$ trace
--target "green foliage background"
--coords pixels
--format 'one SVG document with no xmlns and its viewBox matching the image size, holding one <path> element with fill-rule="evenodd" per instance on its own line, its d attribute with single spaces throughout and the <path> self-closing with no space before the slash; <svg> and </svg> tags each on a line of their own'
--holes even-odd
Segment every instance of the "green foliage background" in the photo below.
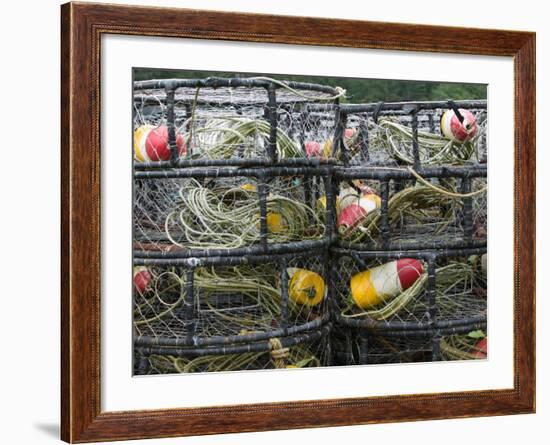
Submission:
<svg viewBox="0 0 550 445">
<path fill-rule="evenodd" d="M 352 102 L 400 101 L 419 100 L 436 100 L 487 99 L 487 88 L 485 84 L 459 83 L 381 79 L 364 79 L 340 77 L 307 76 L 255 73 L 243 73 L 204 71 L 173 70 L 145 68 L 134 68 L 134 80 L 142 80 L 172 78 L 202 78 L 210 76 L 227 77 L 241 77 L 266 76 L 281 80 L 291 80 L 305 82 L 317 83 L 345 88 L 347 92 L 348 100 Z"/>
</svg>

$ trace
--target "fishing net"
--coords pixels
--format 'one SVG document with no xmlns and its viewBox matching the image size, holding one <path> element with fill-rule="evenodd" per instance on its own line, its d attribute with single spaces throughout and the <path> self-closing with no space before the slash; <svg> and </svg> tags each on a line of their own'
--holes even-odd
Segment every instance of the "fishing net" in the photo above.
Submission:
<svg viewBox="0 0 550 445">
<path fill-rule="evenodd" d="M 255 77 L 251 78 L 150 81 L 134 82 L 133 120 L 134 136 L 133 237 L 134 261 L 133 322 L 135 375 L 165 374 L 379 363 L 393 363 L 480 358 L 479 328 L 485 329 L 487 305 L 486 256 L 482 256 L 487 238 L 486 124 L 486 103 L 462 103 L 476 118 L 477 134 L 464 144 L 443 135 L 439 125 L 448 104 L 432 103 L 374 106 L 339 103 L 346 93 L 340 88 Z"/>
<path fill-rule="evenodd" d="M 430 335 L 418 336 L 387 336 L 364 330 L 349 328 L 335 333 L 332 338 L 334 353 L 334 365 L 341 366 L 395 363 L 426 362 L 433 360 L 433 343 Z"/>
<path fill-rule="evenodd" d="M 374 364 L 406 363 L 438 361 L 486 359 L 487 355 L 487 349 L 484 331 L 473 326 L 470 328 L 466 327 L 457 328 L 462 333 L 446 334 L 437 340 L 433 334 L 417 335 L 412 335 L 408 332 L 404 332 L 400 335 L 386 335 L 382 332 L 362 331 L 355 329 L 347 329 L 345 333 L 337 332 L 332 338 L 334 353 L 334 365 L 339 366 Z"/>
<path fill-rule="evenodd" d="M 425 362 L 432 361 L 432 343 L 429 337 L 410 338 L 404 337 L 386 337 L 378 335 L 370 335 L 363 339 L 357 338 L 358 343 L 364 342 L 364 353 L 359 355 L 359 363 L 364 364 L 410 363 L 417 362 Z M 361 343 L 356 348 L 361 349 Z"/>
</svg>

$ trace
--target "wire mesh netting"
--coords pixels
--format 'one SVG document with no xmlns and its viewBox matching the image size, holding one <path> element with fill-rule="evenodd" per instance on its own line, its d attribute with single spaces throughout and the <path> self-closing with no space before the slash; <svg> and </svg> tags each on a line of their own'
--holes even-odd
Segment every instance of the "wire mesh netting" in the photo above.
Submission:
<svg viewBox="0 0 550 445">
<path fill-rule="evenodd" d="M 335 123 L 335 112 L 332 108 L 330 111 L 306 111 L 303 112 L 303 139 L 307 157 L 322 158 L 332 158 L 333 142 Z"/>
<path fill-rule="evenodd" d="M 402 336 L 386 336 L 358 329 L 347 329 L 344 333 L 340 333 L 333 336 L 333 343 L 335 364 L 341 366 L 375 364 L 426 362 L 433 360 L 433 341 L 430 335 L 412 337 Z"/>
<path fill-rule="evenodd" d="M 357 329 L 347 329 L 344 334 L 338 331 L 332 338 L 334 353 L 334 365 L 342 366 L 374 364 L 410 363 L 438 361 L 463 360 L 478 360 L 487 358 L 487 339 L 483 326 L 474 324 L 455 328 L 451 328 L 443 331 L 443 336 L 438 336 L 433 332 L 420 332 L 418 336 L 405 331 L 397 335 L 388 335 L 383 332 L 370 331 Z M 451 333 L 455 330 L 459 333 Z"/>
</svg>

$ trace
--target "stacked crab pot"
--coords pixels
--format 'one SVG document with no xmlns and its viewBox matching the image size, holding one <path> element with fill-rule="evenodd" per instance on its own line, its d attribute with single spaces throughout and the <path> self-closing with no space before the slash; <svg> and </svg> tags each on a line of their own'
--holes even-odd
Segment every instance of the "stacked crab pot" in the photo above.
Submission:
<svg viewBox="0 0 550 445">
<path fill-rule="evenodd" d="M 333 231 L 337 240 L 331 245 L 331 280 L 335 294 L 334 316 L 337 326 L 332 335 L 335 364 L 397 363 L 453 359 L 478 359 L 487 357 L 486 319 L 487 239 L 486 197 L 487 193 L 485 133 L 486 127 L 486 101 L 449 102 L 346 104 L 339 108 L 339 120 L 334 133 L 335 151 L 338 161 L 332 183 L 334 204 L 337 214 Z"/>
<path fill-rule="evenodd" d="M 276 81 L 264 78 L 207 78 L 134 82 L 134 239 L 134 373 L 139 374 L 217 371 L 274 368 L 293 368 L 322 366 L 330 363 L 328 341 L 331 325 L 329 314 L 328 252 L 334 215 L 318 202 L 322 196 L 331 204 L 333 157 L 323 155 L 323 146 L 332 132 L 331 119 L 321 122 L 309 120 L 306 111 L 308 105 L 336 103 L 342 91 L 327 86 Z"/>
<path fill-rule="evenodd" d="M 259 78 L 231 78 L 178 79 L 134 82 L 133 303 L 135 374 L 197 372 L 486 358 L 488 353 L 486 332 L 487 264 L 486 101 L 341 104 L 342 89 L 320 85 Z"/>
</svg>

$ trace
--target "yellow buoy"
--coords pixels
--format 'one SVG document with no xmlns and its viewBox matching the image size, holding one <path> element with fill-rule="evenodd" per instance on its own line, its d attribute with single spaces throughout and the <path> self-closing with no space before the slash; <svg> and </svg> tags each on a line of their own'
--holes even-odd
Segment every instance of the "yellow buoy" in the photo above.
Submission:
<svg viewBox="0 0 550 445">
<path fill-rule="evenodd" d="M 323 146 L 323 157 L 327 158 L 331 157 L 332 153 L 332 147 L 333 143 L 332 142 L 332 138 L 330 138 L 326 140 Z"/>
<path fill-rule="evenodd" d="M 287 230 L 287 226 L 285 221 L 283 217 L 280 213 L 274 212 L 269 212 L 266 217 L 266 221 L 269 233 L 282 233 Z"/>
<path fill-rule="evenodd" d="M 154 128 L 152 125 L 142 125 L 137 128 L 134 133 L 134 154 L 136 159 L 142 162 L 149 161 L 145 148 L 145 142 L 147 138 L 147 134 L 148 134 L 150 130 Z"/>
<path fill-rule="evenodd" d="M 289 284 L 289 298 L 294 302 L 301 305 L 310 306 L 315 306 L 321 303 L 325 297 L 326 291 L 324 280 L 320 275 L 315 272 L 299 268 L 288 268 L 287 271 L 290 279 Z"/>
<path fill-rule="evenodd" d="M 253 184 L 249 183 L 245 183 L 240 186 L 241 189 L 250 192 L 257 192 L 257 187 Z"/>
</svg>

